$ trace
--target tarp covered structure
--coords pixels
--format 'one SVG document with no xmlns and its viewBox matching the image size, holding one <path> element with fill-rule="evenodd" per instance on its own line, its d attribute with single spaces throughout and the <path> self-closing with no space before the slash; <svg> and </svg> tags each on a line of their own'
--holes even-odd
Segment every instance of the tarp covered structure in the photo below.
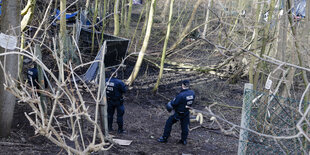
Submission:
<svg viewBox="0 0 310 155">
<path fill-rule="evenodd" d="M 67 24 L 71 25 L 75 23 L 76 22 L 76 18 L 79 13 L 79 11 L 75 11 L 77 12 L 70 13 L 66 13 L 66 18 Z M 60 23 L 61 13 L 61 11 L 57 9 L 56 11 L 55 9 L 55 15 L 51 15 L 51 20 L 52 18 L 53 22 L 52 24 L 55 26 Z M 56 18 L 57 20 L 54 19 Z"/>
<path fill-rule="evenodd" d="M 75 18 L 77 15 L 79 11 L 75 11 L 77 12 L 70 13 L 66 13 L 66 19 Z M 56 16 L 59 21 L 60 19 L 60 12 L 61 14 L 60 10 L 57 9 L 56 12 L 55 18 Z"/>
<path fill-rule="evenodd" d="M 129 43 L 129 40 L 124 38 L 117 37 L 112 35 L 104 34 L 104 41 L 106 41 L 107 47 L 105 56 L 104 63 L 106 67 L 117 65 L 119 65 L 124 57 L 125 57 Z M 85 51 L 90 51 L 92 42 L 91 36 L 92 38 L 92 31 L 88 29 L 84 28 L 82 28 L 80 33 L 79 46 L 80 50 L 82 51 L 87 50 Z M 96 77 L 97 73 L 99 69 L 99 62 L 95 62 L 91 64 L 91 65 L 88 69 L 85 74 L 81 76 L 82 80 L 86 82 L 90 82 L 94 80 Z M 98 51 L 95 60 L 100 60 L 102 55 L 103 50 L 99 48 L 100 42 L 100 40 L 99 40 L 95 42 L 95 51 Z M 101 38 L 101 33 L 99 32 L 94 32 L 97 37 Z"/>
<path fill-rule="evenodd" d="M 306 16 L 306 0 L 302 0 L 298 2 L 295 1 L 295 3 L 294 7 L 293 12 L 295 16 L 299 16 L 303 18 Z"/>
<path fill-rule="evenodd" d="M 106 67 L 119 65 L 125 57 L 129 43 L 129 40 L 124 38 L 118 37 L 112 35 L 106 34 L 103 35 L 103 40 L 101 43 L 102 33 L 95 30 L 94 52 L 98 52 L 95 58 L 95 61 L 101 60 L 102 50 L 100 46 L 106 40 L 106 51 L 105 56 L 104 63 Z M 74 26 L 72 26 L 74 23 L 75 31 L 75 35 L 74 37 L 78 45 L 79 50 L 84 54 L 92 55 L 91 51 L 92 45 L 92 37 L 93 33 L 91 23 L 87 18 L 85 11 L 81 10 L 81 11 L 74 12 L 66 15 L 67 25 L 69 27 L 68 23 L 72 23 L 71 28 Z M 94 62 L 89 67 L 86 72 L 79 77 L 85 82 L 89 82 L 94 81 L 96 77 L 100 66 L 99 62 Z M 61 18 L 57 16 L 61 13 L 58 9 L 55 16 L 52 16 L 53 20 L 57 17 L 58 21 Z M 56 29 L 57 29 L 58 22 L 55 23 Z M 94 26 L 100 25 L 101 21 Z"/>
<path fill-rule="evenodd" d="M 80 10 L 82 11 L 77 11 L 70 13 L 66 13 L 66 21 L 67 25 L 71 25 L 76 24 L 77 20 L 82 23 L 83 26 L 86 27 L 91 27 L 92 24 L 90 20 L 86 17 L 85 12 L 86 11 Z M 51 20 L 53 20 L 53 25 L 56 26 L 59 24 L 60 24 L 60 18 L 61 11 L 57 9 L 54 13 L 56 13 L 55 15 L 51 15 Z M 98 25 L 102 26 L 102 22 L 98 17 L 96 22 L 100 22 L 97 24 L 96 23 L 96 28 L 98 28 L 97 25 Z M 56 17 L 56 21 L 55 19 Z"/>
</svg>

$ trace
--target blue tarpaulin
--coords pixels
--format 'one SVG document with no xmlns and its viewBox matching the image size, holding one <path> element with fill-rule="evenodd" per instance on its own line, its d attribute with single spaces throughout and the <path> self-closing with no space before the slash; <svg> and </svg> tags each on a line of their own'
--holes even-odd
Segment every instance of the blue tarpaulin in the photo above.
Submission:
<svg viewBox="0 0 310 155">
<path fill-rule="evenodd" d="M 2 0 L 0 0 L 0 16 L 1 14 L 1 8 Z"/>
<path fill-rule="evenodd" d="M 74 24 L 76 22 L 75 18 L 76 19 L 75 17 L 78 15 L 79 11 L 75 11 L 77 12 L 70 13 L 66 13 L 66 20 L 68 25 Z M 85 11 L 81 11 L 80 14 L 80 20 L 81 20 L 83 25 L 87 25 L 88 26 L 93 24 L 86 18 L 88 17 L 85 17 L 84 12 Z M 52 23 L 55 27 L 58 23 L 59 25 L 60 16 L 61 12 L 60 10 L 56 10 L 56 14 L 52 16 L 53 21 L 57 16 L 57 22 L 56 20 Z M 98 19 L 97 20 L 98 22 Z"/>
<path fill-rule="evenodd" d="M 75 18 L 78 14 L 79 11 L 75 11 L 77 12 L 70 13 L 66 13 L 66 19 L 68 25 L 69 23 L 69 25 L 73 23 L 75 23 Z M 53 18 L 51 19 L 56 20 L 52 23 L 54 26 L 57 25 L 57 22 L 59 25 L 59 21 L 61 17 L 61 11 L 57 9 L 56 12 L 56 14 L 51 17 Z M 54 19 L 56 18 L 57 20 Z"/>
<path fill-rule="evenodd" d="M 77 11 L 73 13 L 66 13 L 66 19 L 69 19 L 75 17 L 78 13 L 78 11 Z M 60 10 L 56 10 L 56 13 L 55 18 L 56 16 L 59 21 L 60 19 L 60 12 L 61 14 Z"/>
<path fill-rule="evenodd" d="M 303 18 L 306 16 L 306 0 L 302 0 L 297 3 L 295 3 L 294 7 L 293 12 L 295 16 L 299 16 Z"/>
<path fill-rule="evenodd" d="M 80 15 L 80 19 L 83 25 L 93 25 L 91 23 L 87 18 L 84 13 L 84 11 L 81 11 Z"/>
</svg>

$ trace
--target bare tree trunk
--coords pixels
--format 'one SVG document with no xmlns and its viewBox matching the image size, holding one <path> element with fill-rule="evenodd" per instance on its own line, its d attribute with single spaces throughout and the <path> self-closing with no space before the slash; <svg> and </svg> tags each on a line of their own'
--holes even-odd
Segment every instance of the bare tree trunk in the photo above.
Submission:
<svg viewBox="0 0 310 155">
<path fill-rule="evenodd" d="M 167 12 L 170 0 L 166 0 L 164 6 L 164 8 L 160 16 L 162 20 L 162 23 L 166 22 L 165 21 L 165 19 Z"/>
<path fill-rule="evenodd" d="M 119 1 L 121 0 L 115 0 L 114 9 L 114 35 L 117 36 L 119 35 L 119 16 L 118 12 L 119 6 Z"/>
<path fill-rule="evenodd" d="M 120 8 L 121 12 L 120 11 L 121 15 L 120 24 L 121 29 L 125 24 L 124 19 L 125 21 L 125 8 L 124 10 L 125 6 L 126 1 L 125 3 L 126 0 L 121 0 L 121 10 Z"/>
<path fill-rule="evenodd" d="M 125 28 L 126 30 L 125 34 L 128 36 L 128 34 L 130 26 L 131 20 L 131 16 L 132 10 L 133 0 L 129 0 L 129 3 L 128 16 Z"/>
<path fill-rule="evenodd" d="M 56 15 L 56 11 L 58 8 L 58 0 L 54 0 L 56 1 L 53 3 L 55 3 L 53 13 L 53 15 Z"/>
<path fill-rule="evenodd" d="M 309 18 L 310 12 L 310 1 L 307 1 L 306 4 L 306 13 L 305 20 L 303 26 L 304 24 L 303 28 L 303 32 L 302 34 L 304 35 L 304 39 L 303 39 L 305 44 L 308 45 L 309 45 L 310 29 L 310 16 Z M 309 46 L 308 47 L 309 49 Z M 309 62 L 309 59 L 308 60 Z"/>
<path fill-rule="evenodd" d="M 179 37 L 179 38 L 183 38 L 181 37 L 185 36 L 186 32 L 187 34 L 190 29 L 193 21 L 196 15 L 196 13 L 200 4 L 201 4 L 202 0 L 198 0 L 195 4 L 194 9 L 193 7 L 193 11 L 189 20 L 186 26 Z"/>
<path fill-rule="evenodd" d="M 85 11 L 87 11 L 89 7 L 90 1 L 91 0 L 86 0 Z"/>
<path fill-rule="evenodd" d="M 150 11 L 149 13 L 149 17 L 148 21 L 147 28 L 145 36 L 142 47 L 139 53 L 138 59 L 132 72 L 130 76 L 127 80 L 126 83 L 129 85 L 131 85 L 135 79 L 138 74 L 144 56 L 148 45 L 148 43 L 150 36 L 153 22 L 153 18 L 155 13 L 156 0 L 152 0 L 151 3 Z"/>
<path fill-rule="evenodd" d="M 170 34 L 171 26 L 172 16 L 173 12 L 173 8 L 174 0 L 171 0 L 170 7 L 169 19 L 168 23 L 166 36 L 163 49 L 162 56 L 161 60 L 160 69 L 159 75 L 157 81 L 153 90 L 153 92 L 156 92 L 158 88 L 159 84 L 163 74 L 164 63 L 166 55 L 166 50 Z"/>
<path fill-rule="evenodd" d="M 186 36 L 186 35 L 189 31 L 191 27 L 192 23 L 194 19 L 199 6 L 201 4 L 202 0 L 198 0 L 195 4 L 195 5 L 193 9 L 193 11 L 189 20 L 186 26 L 182 32 L 179 36 L 178 39 L 172 46 L 169 50 L 170 51 L 171 51 L 177 47 L 182 41 Z M 169 55 L 173 53 L 171 53 L 166 54 Z"/>
<path fill-rule="evenodd" d="M 24 81 L 23 73 L 22 68 L 23 70 L 23 66 L 24 56 L 22 55 L 19 56 L 18 65 L 18 77 L 20 81 Z M 21 32 L 21 46 L 20 44 L 21 49 L 24 49 L 25 47 L 24 48 L 25 44 L 25 37 L 23 32 Z"/>
<path fill-rule="evenodd" d="M 92 28 L 93 33 L 92 34 L 92 42 L 91 53 L 95 52 L 94 51 L 95 36 L 96 32 L 95 34 L 96 31 L 95 26 L 97 20 L 95 19 L 97 19 L 98 9 L 98 0 L 95 0 L 95 11 L 93 15 Z"/>
<path fill-rule="evenodd" d="M 298 57 L 299 66 L 303 67 L 304 66 L 303 62 L 304 60 L 301 54 L 300 50 L 300 46 L 297 40 L 295 39 L 299 36 L 297 36 L 297 32 L 296 28 L 293 24 L 292 14 L 291 9 L 288 13 L 288 18 L 290 23 L 292 34 L 294 38 L 294 44 L 296 49 L 297 59 Z M 307 87 L 309 83 L 307 75 L 305 71 L 303 70 L 301 70 L 302 76 L 302 78 L 304 82 L 304 86 Z M 309 92 L 307 92 L 303 100 L 305 104 L 304 105 L 304 109 L 307 109 L 308 105 L 309 96 Z M 304 138 L 303 140 L 303 144 L 306 149 L 308 143 Z M 302 129 L 308 133 L 308 129 L 307 125 L 304 125 Z M 291 6 L 291 1 L 289 0 L 287 2 L 287 8 L 290 8 Z"/>
<path fill-rule="evenodd" d="M 21 22 L 21 31 L 23 31 L 26 27 L 29 22 L 30 22 L 33 15 L 34 10 L 35 8 L 36 0 L 28 0 L 26 7 L 21 11 L 21 15 L 23 15 L 24 16 Z"/>
<path fill-rule="evenodd" d="M 277 38 L 276 48 L 277 52 L 276 55 L 271 55 L 271 57 L 277 57 L 275 58 L 282 60 L 280 61 L 286 62 L 288 61 L 293 64 L 296 64 L 294 55 L 289 56 L 287 57 L 291 59 L 290 60 L 286 60 L 286 54 L 285 54 L 287 50 L 287 24 L 288 24 L 286 15 L 282 15 L 279 22 L 277 23 L 278 27 L 277 36 L 276 34 Z M 285 82 L 285 86 L 286 85 L 280 94 L 281 94 L 285 91 L 286 92 L 290 91 L 285 89 L 289 87 L 290 87 L 290 83 L 294 80 L 293 79 L 295 72 L 296 69 L 294 68 L 290 68 L 290 69 L 288 72 L 287 77 L 289 82 Z M 276 78 L 274 79 L 279 79 L 282 77 L 280 77 L 282 72 L 279 72 L 274 75 Z M 283 7 L 285 10 L 286 6 L 286 3 L 283 3 Z M 283 81 L 279 80 L 277 81 L 283 83 L 281 82 Z M 285 0 L 281 0 L 280 4 L 281 2 Z M 285 98 L 287 97 L 286 95 Z M 283 95 L 282 97 L 284 97 Z"/>
<path fill-rule="evenodd" d="M 262 46 L 260 54 L 260 58 L 261 57 L 265 54 L 267 46 L 267 40 L 269 33 L 271 22 L 269 24 L 268 22 L 264 29 L 263 39 L 262 42 Z M 258 80 L 260 76 L 260 69 L 261 69 L 263 64 L 261 63 L 263 62 L 259 62 L 258 67 L 257 65 L 256 72 L 254 77 L 254 81 L 253 83 L 254 87 L 252 88 L 257 89 L 258 81 Z M 272 19 L 272 17 L 275 5 L 275 0 L 271 0 L 270 4 L 269 9 L 268 21 L 271 21 Z"/>
<path fill-rule="evenodd" d="M 256 18 L 254 31 L 253 38 L 254 40 L 253 47 L 255 50 L 257 46 L 258 36 L 258 24 L 260 20 L 261 8 L 261 4 L 258 4 L 257 2 L 256 6 Z M 249 71 L 249 82 L 252 84 L 254 84 L 254 66 L 256 59 L 253 55 L 251 58 L 251 61 Z M 259 2 L 261 1 L 259 0 L 256 1 Z M 254 88 L 255 90 L 255 87 Z"/>
<path fill-rule="evenodd" d="M 102 130 L 103 130 L 106 137 L 108 137 L 108 129 L 107 112 L 107 101 L 105 87 L 106 89 L 105 74 L 105 68 L 104 61 L 106 50 L 106 40 L 103 45 L 103 47 L 101 47 L 101 53 L 100 68 L 100 74 L 99 85 L 99 89 L 98 96 L 100 96 L 100 101 L 101 105 L 99 107 L 100 112 L 98 113 L 101 115 L 100 118 L 102 126 Z M 98 106 L 97 104 L 96 106 Z"/>
<path fill-rule="evenodd" d="M 287 45 L 286 46 L 287 42 L 287 28 L 288 20 L 286 15 L 282 15 L 281 21 L 279 23 L 280 26 L 279 30 L 278 47 L 277 49 L 279 57 L 280 55 L 279 59 L 284 62 L 286 62 L 285 58 L 286 58 L 285 56 Z M 284 1 L 283 5 L 283 9 L 284 11 L 286 7 L 286 3 Z M 283 1 L 285 0 L 280 0 Z"/>
<path fill-rule="evenodd" d="M 148 23 L 149 15 L 149 11 L 146 11 L 149 9 L 150 1 L 151 0 L 146 0 L 146 4 L 145 7 L 146 9 L 145 14 L 145 18 L 144 23 L 142 28 L 140 37 L 138 41 L 138 45 L 140 45 L 140 43 L 142 40 L 142 39 L 145 35 L 145 31 Z"/>
<path fill-rule="evenodd" d="M 281 93 L 281 97 L 285 98 L 290 97 L 290 91 L 293 84 L 293 80 L 295 75 L 296 68 L 292 67 L 291 67 L 288 72 L 286 79 L 287 79 L 285 83 L 285 85 L 283 91 Z M 295 63 L 297 62 L 297 58 L 295 54 L 291 54 L 290 57 L 290 61 L 289 59 L 290 63 L 296 64 Z"/>
<path fill-rule="evenodd" d="M 13 116 L 16 99 L 15 96 L 5 90 L 5 88 L 3 84 L 5 82 L 5 78 L 2 69 L 0 75 L 0 137 L 5 137 L 9 135 L 10 133 Z M 5 0 L 7 1 L 2 1 L 2 11 L 0 27 L 1 25 L 1 31 L 10 35 L 15 35 L 19 36 L 20 34 L 20 0 Z M 1 57 L 1 62 L 4 66 L 5 72 L 6 72 L 12 76 L 13 78 L 17 79 L 18 67 L 17 62 L 18 64 L 18 56 L 16 55 L 8 55 L 4 57 Z M 0 47 L 0 53 L 9 52 L 11 51 L 7 50 L 6 52 L 6 50 Z M 13 27 L 13 31 L 11 30 Z"/>
<path fill-rule="evenodd" d="M 104 6 L 103 10 L 103 14 L 102 19 L 103 17 L 102 26 L 102 33 L 101 31 L 102 35 L 101 38 L 100 45 L 103 43 L 104 37 L 105 26 L 106 22 L 104 21 L 106 21 L 105 17 L 106 19 L 107 5 L 107 0 L 104 0 L 104 4 L 103 8 Z"/>
<path fill-rule="evenodd" d="M 310 14 L 310 3 L 308 0 L 306 3 L 306 15 L 305 19 L 306 17 L 305 23 L 306 21 L 306 29 L 305 27 L 306 35 L 305 33 L 306 37 L 306 43 L 309 44 L 309 38 L 310 32 L 309 34 L 310 30 L 310 16 L 309 18 Z"/>
<path fill-rule="evenodd" d="M 303 59 L 300 52 L 300 46 L 296 39 L 294 40 L 294 44 L 296 48 L 296 53 L 298 58 L 299 66 L 303 67 L 304 66 L 303 63 Z M 297 38 L 297 32 L 296 28 L 293 24 L 292 14 L 289 10 L 288 17 L 291 27 L 292 34 L 294 38 Z M 305 87 L 309 84 L 307 76 L 305 71 L 303 70 L 301 70 L 302 74 L 302 78 L 304 82 L 305 86 Z M 287 7 L 290 8 L 291 6 L 290 1 L 288 0 L 287 3 Z M 304 99 L 307 101 L 308 99 L 308 95 L 306 95 Z"/>
<path fill-rule="evenodd" d="M 202 38 L 205 39 L 208 26 L 209 17 L 210 15 L 209 16 L 210 13 L 211 5 L 213 2 L 213 0 L 209 0 L 208 3 L 206 16 L 204 29 L 202 34 Z"/>
<path fill-rule="evenodd" d="M 64 82 L 65 81 L 64 76 L 64 67 L 63 63 L 64 59 L 64 54 L 66 46 L 66 15 L 66 0 L 61 0 L 60 3 L 60 10 L 62 14 L 61 13 L 60 20 L 60 51 L 60 64 L 59 75 L 62 82 Z"/>
<path fill-rule="evenodd" d="M 144 13 L 144 12 L 146 9 L 147 5 L 144 5 L 143 9 L 141 10 L 139 18 L 137 23 L 136 26 L 134 33 L 132 35 L 131 41 L 130 45 L 128 49 L 129 53 L 131 50 L 131 48 L 134 43 L 134 42 L 139 42 L 139 40 L 137 41 L 137 38 L 135 41 L 136 33 L 140 24 L 140 22 Z"/>
<path fill-rule="evenodd" d="M 21 22 L 21 32 L 23 32 L 26 27 L 31 20 L 33 15 L 34 10 L 35 8 L 36 0 L 28 0 L 26 7 L 21 11 L 21 15 L 23 15 L 24 16 Z M 23 76 L 22 72 L 23 64 L 23 57 L 21 54 L 19 57 L 19 63 L 18 76 L 21 82 L 22 80 L 23 82 Z M 21 42 L 21 49 L 25 48 L 24 47 L 24 36 L 22 33 Z"/>
</svg>

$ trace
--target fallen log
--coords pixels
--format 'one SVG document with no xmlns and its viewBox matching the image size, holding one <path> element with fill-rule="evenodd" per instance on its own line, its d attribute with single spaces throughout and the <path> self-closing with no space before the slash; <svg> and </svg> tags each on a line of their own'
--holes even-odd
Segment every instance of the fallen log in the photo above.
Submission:
<svg viewBox="0 0 310 155">
<path fill-rule="evenodd" d="M 182 71 L 197 71 L 203 73 L 208 73 L 214 75 L 216 75 L 220 77 L 229 77 L 224 74 L 216 71 L 220 68 L 213 66 L 215 65 L 209 66 L 200 66 L 188 64 L 176 62 L 171 61 L 167 60 L 165 60 L 165 64 L 172 66 L 170 68 L 166 67 L 164 67 L 164 70 Z M 149 62 L 155 66 L 159 68 L 158 62 L 157 64 L 156 61 L 159 61 L 155 58 L 149 57 L 145 57 L 144 59 Z"/>
</svg>

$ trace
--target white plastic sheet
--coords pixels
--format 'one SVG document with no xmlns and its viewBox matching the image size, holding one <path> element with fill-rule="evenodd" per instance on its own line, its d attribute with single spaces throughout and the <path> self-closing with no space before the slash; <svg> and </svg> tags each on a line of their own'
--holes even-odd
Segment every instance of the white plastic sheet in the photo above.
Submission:
<svg viewBox="0 0 310 155">
<path fill-rule="evenodd" d="M 127 146 L 131 144 L 132 142 L 132 140 L 128 140 L 118 139 L 113 139 L 114 142 L 120 145 Z"/>
<path fill-rule="evenodd" d="M 13 50 L 16 48 L 17 44 L 17 38 L 16 36 L 12 36 L 1 33 L 0 34 L 0 46 L 6 49 Z"/>
</svg>

